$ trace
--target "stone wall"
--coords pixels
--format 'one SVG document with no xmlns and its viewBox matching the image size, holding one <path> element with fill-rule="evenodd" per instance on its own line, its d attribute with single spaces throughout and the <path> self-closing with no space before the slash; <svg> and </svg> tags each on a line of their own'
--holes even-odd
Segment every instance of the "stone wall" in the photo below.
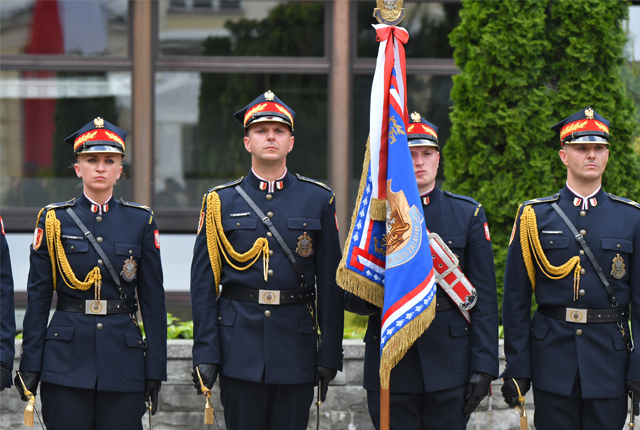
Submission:
<svg viewBox="0 0 640 430">
<path fill-rule="evenodd" d="M 162 385 L 159 409 L 153 420 L 153 430 L 213 430 L 216 426 L 205 426 L 203 422 L 204 398 L 196 394 L 191 382 L 191 352 L 192 340 L 170 340 L 168 348 L 168 381 Z M 340 372 L 330 386 L 327 401 L 321 405 L 320 429 L 325 430 L 374 430 L 367 411 L 366 393 L 362 387 L 364 344 L 359 340 L 344 340 L 344 371 Z M 514 410 L 510 410 L 502 400 L 500 393 L 501 380 L 496 380 L 492 387 L 494 396 L 492 410 L 488 411 L 488 400 L 483 401 L 476 412 L 471 417 L 467 430 L 519 430 L 519 416 Z M 14 387 L 0 393 L 0 429 L 14 429 L 27 428 L 22 423 L 25 403 L 20 400 Z M 214 410 L 221 430 L 226 429 L 217 383 L 213 390 Z M 530 428 L 534 430 L 532 418 L 534 413 L 531 392 L 529 392 L 526 399 Z M 313 406 L 311 412 L 308 430 L 316 429 L 316 410 Z M 16 361 L 13 368 L 17 368 L 21 344 L 19 339 L 16 343 Z M 504 355 L 500 344 L 501 370 L 504 365 Z M 144 415 L 143 422 L 144 428 L 148 430 L 148 416 Z M 39 410 L 41 405 L 39 397 L 36 405 Z"/>
</svg>

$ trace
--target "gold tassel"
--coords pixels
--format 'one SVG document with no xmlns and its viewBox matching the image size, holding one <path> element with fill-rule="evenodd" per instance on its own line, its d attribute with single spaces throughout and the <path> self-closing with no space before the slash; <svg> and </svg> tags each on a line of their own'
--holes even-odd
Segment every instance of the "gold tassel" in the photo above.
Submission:
<svg viewBox="0 0 640 430">
<path fill-rule="evenodd" d="M 529 430 L 528 423 L 527 415 L 525 407 L 525 398 L 522 394 L 518 384 L 517 384 L 516 380 L 512 378 L 513 381 L 517 389 L 519 395 L 518 398 L 519 404 L 516 408 L 520 415 L 520 430 Z"/>
<path fill-rule="evenodd" d="M 214 409 L 212 405 L 211 391 L 204 384 L 199 371 L 199 369 L 196 365 L 196 370 L 201 386 L 201 390 L 205 397 L 205 408 L 204 425 L 210 425 L 214 424 Z"/>
<path fill-rule="evenodd" d="M 371 219 L 375 221 L 386 221 L 387 205 L 387 199 L 382 199 L 372 198 L 370 203 L 371 207 Z"/>
<path fill-rule="evenodd" d="M 25 407 L 24 414 L 24 425 L 31 427 L 34 427 L 34 418 L 35 400 L 35 396 L 32 392 L 28 390 L 19 372 L 17 373 L 24 388 L 24 393 L 28 400 L 27 406 Z"/>
</svg>

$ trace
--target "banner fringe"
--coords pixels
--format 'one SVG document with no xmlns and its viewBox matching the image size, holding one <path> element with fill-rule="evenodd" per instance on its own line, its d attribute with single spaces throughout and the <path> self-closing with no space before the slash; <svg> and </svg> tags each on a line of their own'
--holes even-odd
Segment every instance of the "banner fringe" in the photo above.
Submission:
<svg viewBox="0 0 640 430">
<path fill-rule="evenodd" d="M 436 311 L 436 301 L 435 296 L 428 308 L 397 332 L 386 344 L 381 354 L 380 367 L 380 380 L 382 389 L 389 389 L 390 372 L 414 343 L 424 332 L 428 328 L 435 317 Z"/>
</svg>

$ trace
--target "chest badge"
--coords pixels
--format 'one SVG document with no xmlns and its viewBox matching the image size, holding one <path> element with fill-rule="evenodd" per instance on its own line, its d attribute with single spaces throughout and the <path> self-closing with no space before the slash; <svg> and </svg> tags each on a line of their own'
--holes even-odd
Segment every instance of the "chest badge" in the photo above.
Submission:
<svg viewBox="0 0 640 430">
<path fill-rule="evenodd" d="M 611 275 L 616 279 L 621 279 L 626 273 L 625 267 L 624 260 L 618 253 L 617 255 L 612 261 L 612 266 Z"/>
<path fill-rule="evenodd" d="M 121 274 L 120 274 L 125 281 L 130 282 L 136 278 L 137 266 L 137 262 L 133 260 L 133 257 L 131 257 L 127 260 L 125 260 Z"/>
<path fill-rule="evenodd" d="M 305 258 L 310 256 L 313 252 L 312 245 L 312 239 L 308 236 L 306 232 L 298 238 L 296 251 L 300 256 Z"/>
</svg>

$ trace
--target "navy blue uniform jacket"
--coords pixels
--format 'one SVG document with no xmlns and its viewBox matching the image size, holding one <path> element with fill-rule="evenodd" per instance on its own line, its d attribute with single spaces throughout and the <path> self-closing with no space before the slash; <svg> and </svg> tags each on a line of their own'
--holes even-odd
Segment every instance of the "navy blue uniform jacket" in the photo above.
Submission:
<svg viewBox="0 0 640 430">
<path fill-rule="evenodd" d="M 149 208 L 131 203 L 123 203 L 112 198 L 108 203 L 110 209 L 99 216 L 91 211 L 89 201 L 84 196 L 67 202 L 47 206 L 38 221 L 38 228 L 43 230 L 42 242 L 37 250 L 31 246 L 28 286 L 28 303 L 23 325 L 24 333 L 20 370 L 42 372 L 41 381 L 64 386 L 107 391 L 142 392 L 145 387 L 145 379 L 166 380 L 167 372 L 166 313 L 160 252 L 156 240 L 157 229 L 153 214 Z M 69 206 L 95 237 L 104 239 L 100 245 L 119 275 L 126 260 L 132 255 L 137 264 L 137 278 L 128 283 L 120 276 L 121 284 L 128 299 L 136 297 L 136 288 L 148 344 L 145 357 L 144 344 L 136 326 L 128 314 L 92 315 L 57 310 L 47 328 L 47 321 L 53 293 L 52 264 L 48 253 L 45 223 L 46 212 L 54 209 L 61 226 L 61 235 L 75 237 L 61 239 L 70 265 L 77 278 L 81 280 L 96 266 L 100 267 L 102 279 L 101 300 L 119 300 L 119 294 L 115 283 L 103 264 L 98 266 L 99 255 L 65 210 Z M 71 299 L 94 300 L 94 286 L 85 291 L 69 288 L 57 269 L 57 294 Z"/>
<path fill-rule="evenodd" d="M 583 398 L 612 398 L 625 396 L 625 379 L 640 382 L 640 357 L 636 348 L 632 353 L 628 352 L 620 330 L 615 323 L 582 324 L 563 321 L 547 317 L 535 312 L 532 319 L 530 309 L 532 290 L 523 259 L 520 238 L 520 210 L 514 228 L 514 236 L 508 251 L 504 287 L 503 317 L 507 366 L 502 377 L 532 378 L 533 384 L 539 389 L 565 396 L 569 395 L 578 374 Z M 640 271 L 640 207 L 637 203 L 608 194 L 601 190 L 595 196 L 597 204 L 584 211 L 573 205 L 575 195 L 565 187 L 552 197 L 525 202 L 535 210 L 539 237 L 545 254 L 552 265 L 559 266 L 578 255 L 585 273 L 581 275 L 579 288 L 585 292 L 574 301 L 573 272 L 559 280 L 552 280 L 545 276 L 535 261 L 536 275 L 535 299 L 537 304 L 585 309 L 611 309 L 611 303 L 604 287 L 588 257 L 580 254 L 581 247 L 550 203 L 555 200 L 578 230 L 585 230 L 585 239 L 603 270 L 621 307 L 628 307 L 631 303 L 632 328 L 635 333 L 640 333 Z M 619 254 L 624 260 L 626 274 L 619 280 L 611 275 L 613 259 Z M 629 326 L 624 322 L 626 336 L 629 337 Z"/>
<path fill-rule="evenodd" d="M 322 336 L 322 346 L 317 350 L 315 325 L 307 304 L 267 305 L 231 300 L 221 297 L 216 301 L 216 293 L 206 240 L 206 222 L 202 227 L 196 239 L 191 272 L 191 295 L 194 324 L 193 364 L 210 363 L 221 364 L 221 373 L 226 376 L 256 382 L 271 384 L 292 384 L 313 383 L 316 365 L 337 369 L 342 367 L 343 304 L 342 293 L 335 281 L 336 271 L 341 255 L 335 212 L 334 194 L 328 187 L 302 177 L 286 174 L 282 182 L 282 188 L 271 193 L 260 189 L 260 181 L 252 172 L 243 180 L 214 189 L 220 196 L 222 222 L 226 236 L 236 251 L 242 253 L 248 251 L 258 237 L 267 237 L 272 254 L 268 263 L 273 275 L 264 280 L 262 258 L 246 271 L 235 270 L 222 258 L 221 288 L 239 287 L 252 289 L 283 290 L 301 289 L 292 265 L 275 239 L 267 235 L 268 229 L 233 187 L 237 182 L 265 214 L 273 213 L 271 220 L 292 252 L 310 287 L 316 286 L 318 301 L 317 315 Z M 304 259 L 295 252 L 299 238 L 305 232 L 311 237 L 312 254 Z"/>
<path fill-rule="evenodd" d="M 466 385 L 470 372 L 482 372 L 497 377 L 498 373 L 498 312 L 494 265 L 491 244 L 485 215 L 482 206 L 469 197 L 455 195 L 435 188 L 428 196 L 428 202 L 423 208 L 427 228 L 440 236 L 450 249 L 458 256 L 461 269 L 478 292 L 477 304 L 470 310 L 471 320 L 470 326 L 459 310 L 453 309 L 437 312 L 434 321 L 391 372 L 390 388 L 392 392 L 401 393 L 433 392 Z M 368 328 L 364 339 L 366 344 L 364 378 L 364 389 L 380 391 L 379 369 L 380 359 L 380 310 L 369 317 Z M 361 314 L 369 314 L 365 302 L 352 294 L 346 293 L 346 310 Z M 438 297 L 447 296 L 438 286 Z"/>
<path fill-rule="evenodd" d="M 2 224 L 0 239 L 0 361 L 7 363 L 12 368 L 15 352 L 14 341 L 16 326 L 15 322 L 14 303 L 14 288 L 9 250 L 4 230 L 4 226 Z M 11 386 L 11 376 L 7 380 L 7 386 Z"/>
</svg>

